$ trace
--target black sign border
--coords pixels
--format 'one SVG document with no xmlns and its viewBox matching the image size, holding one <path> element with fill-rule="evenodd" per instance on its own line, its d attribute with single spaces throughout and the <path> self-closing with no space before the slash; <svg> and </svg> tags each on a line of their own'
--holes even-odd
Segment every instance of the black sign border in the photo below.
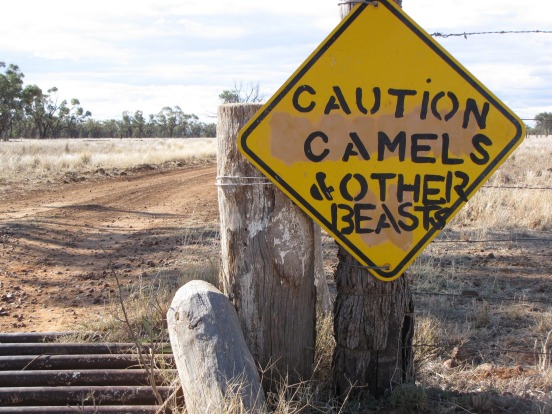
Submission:
<svg viewBox="0 0 552 414">
<path fill-rule="evenodd" d="M 365 254 L 335 228 L 311 205 L 247 146 L 247 138 L 268 115 L 275 107 L 297 84 L 301 79 L 335 42 L 343 33 L 361 14 L 370 5 L 363 3 L 346 18 L 331 37 L 327 38 L 317 51 L 285 85 L 283 89 L 270 101 L 241 134 L 241 147 L 266 173 L 290 194 L 328 229 L 344 245 L 371 268 L 370 270 L 376 273 L 384 280 L 391 280 L 396 278 L 400 271 L 437 232 L 442 229 L 435 227 L 431 228 L 417 244 L 413 246 L 405 257 L 395 268 L 386 271 L 377 267 Z M 465 191 L 468 200 L 475 190 L 523 137 L 523 128 L 516 118 L 511 115 L 509 111 L 478 83 L 461 67 L 437 46 L 433 43 L 432 39 L 415 25 L 386 0 L 377 0 L 379 4 L 385 7 L 392 13 L 467 82 L 516 127 L 516 135 L 494 159 L 489 163 L 485 169 L 471 184 Z M 444 216 L 445 221 L 453 213 L 458 210 L 463 201 L 459 199 L 449 208 L 451 212 Z"/>
</svg>

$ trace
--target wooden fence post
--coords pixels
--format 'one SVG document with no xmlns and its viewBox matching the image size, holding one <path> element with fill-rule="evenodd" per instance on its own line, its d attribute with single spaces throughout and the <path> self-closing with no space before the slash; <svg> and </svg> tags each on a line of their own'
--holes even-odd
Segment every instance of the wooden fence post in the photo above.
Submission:
<svg viewBox="0 0 552 414">
<path fill-rule="evenodd" d="M 249 413 L 264 413 L 264 398 L 256 365 L 244 339 L 236 312 L 228 298 L 212 285 L 205 281 L 193 280 L 180 288 L 173 299 L 167 317 L 170 339 L 183 390 L 187 412 L 191 414 L 208 414 L 216 412 L 234 412 L 231 407 L 238 407 Z"/>
<path fill-rule="evenodd" d="M 218 144 L 217 157 L 218 191 L 221 228 L 222 272 L 224 291 L 232 301 L 237 310 L 246 341 L 252 354 L 264 373 L 263 384 L 273 389 L 282 378 L 291 383 L 311 377 L 315 342 L 315 291 L 314 278 L 315 266 L 314 237 L 315 233 L 312 221 L 286 196 L 266 179 L 237 149 L 237 136 L 240 130 L 260 108 L 260 104 L 227 104 L 219 107 L 217 132 Z"/>
<path fill-rule="evenodd" d="M 336 343 L 333 359 L 333 374 L 336 391 L 341 395 L 353 395 L 358 391 L 363 392 L 367 391 L 378 397 L 394 385 L 411 380 L 413 376 L 412 342 L 414 325 L 412 295 L 405 275 L 391 282 L 385 282 L 375 278 L 364 268 L 343 248 L 339 247 L 338 257 L 339 261 L 335 274 L 337 293 L 336 304 L 334 310 L 334 332 Z M 342 20 L 357 3 L 352 1 L 340 3 L 340 13 Z M 401 7 L 402 0 L 393 0 Z"/>
<path fill-rule="evenodd" d="M 315 277 L 316 299 L 318 312 L 325 317 L 331 315 L 333 311 L 333 302 L 329 290 L 326 278 L 323 260 L 322 233 L 322 229 L 317 223 L 313 221 L 314 231 L 314 242 L 315 264 Z"/>
</svg>

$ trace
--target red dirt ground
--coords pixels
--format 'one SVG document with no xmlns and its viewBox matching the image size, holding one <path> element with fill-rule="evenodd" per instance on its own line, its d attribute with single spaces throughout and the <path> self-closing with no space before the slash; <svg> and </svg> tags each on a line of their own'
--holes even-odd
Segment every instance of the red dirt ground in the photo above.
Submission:
<svg viewBox="0 0 552 414">
<path fill-rule="evenodd" d="M 116 178 L 55 184 L 30 192 L 17 190 L 0 197 L 0 332 L 32 331 L 67 331 L 75 329 L 85 318 L 93 318 L 109 297 L 113 297 L 116 287 L 109 265 L 110 261 L 121 277 L 123 284 L 132 283 L 155 269 L 163 268 L 168 271 L 177 267 L 183 233 L 187 228 L 218 223 L 218 212 L 215 182 L 216 166 L 211 164 L 166 171 L 152 169 L 125 173 Z"/>
</svg>

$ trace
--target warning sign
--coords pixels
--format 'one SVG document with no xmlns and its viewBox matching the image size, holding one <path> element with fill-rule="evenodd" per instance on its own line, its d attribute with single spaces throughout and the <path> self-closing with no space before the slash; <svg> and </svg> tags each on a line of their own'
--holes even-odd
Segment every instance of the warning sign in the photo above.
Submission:
<svg viewBox="0 0 552 414">
<path fill-rule="evenodd" d="M 392 280 L 401 275 L 405 269 L 517 146 L 524 136 L 524 125 L 515 115 L 401 10 L 393 2 L 384 0 L 369 4 L 359 4 L 322 43 L 245 127 L 240 133 L 238 145 L 243 154 L 377 277 L 383 280 Z"/>
</svg>

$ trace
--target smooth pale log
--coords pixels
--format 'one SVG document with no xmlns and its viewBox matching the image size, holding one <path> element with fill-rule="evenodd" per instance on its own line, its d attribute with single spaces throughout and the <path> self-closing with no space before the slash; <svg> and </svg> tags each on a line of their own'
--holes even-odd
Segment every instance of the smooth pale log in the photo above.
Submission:
<svg viewBox="0 0 552 414">
<path fill-rule="evenodd" d="M 334 310 L 334 332 L 336 343 L 333 358 L 333 374 L 336 391 L 343 396 L 353 396 L 358 392 L 367 391 L 377 397 L 383 395 L 385 391 L 400 383 L 411 381 L 414 375 L 413 366 L 412 344 L 414 324 L 412 295 L 405 274 L 391 282 L 381 281 L 373 276 L 364 268 L 343 248 L 339 247 L 338 255 L 339 263 L 335 273 L 337 295 Z M 339 5 L 342 19 L 349 13 L 356 3 L 348 2 Z M 394 1 L 401 7 L 402 0 Z"/>
<path fill-rule="evenodd" d="M 167 315 L 168 328 L 173 352 L 183 390 L 187 412 L 191 414 L 207 414 L 215 412 L 229 412 L 228 407 L 242 407 L 245 412 L 264 413 L 264 398 L 256 365 L 244 339 L 236 312 L 228 298 L 212 285 L 204 281 L 194 280 L 186 284 L 177 291 Z"/>
<path fill-rule="evenodd" d="M 238 152 L 237 137 L 240 130 L 260 108 L 260 104 L 229 104 L 219 107 L 217 132 L 218 144 L 217 158 L 218 164 L 218 193 L 221 228 L 221 267 L 224 290 L 236 307 L 247 344 L 256 361 L 264 371 L 263 381 L 268 388 L 273 388 L 283 378 L 292 383 L 311 377 L 314 356 L 315 338 L 316 295 L 314 282 L 315 260 L 321 256 L 315 254 L 315 233 L 312 220 Z"/>
</svg>

